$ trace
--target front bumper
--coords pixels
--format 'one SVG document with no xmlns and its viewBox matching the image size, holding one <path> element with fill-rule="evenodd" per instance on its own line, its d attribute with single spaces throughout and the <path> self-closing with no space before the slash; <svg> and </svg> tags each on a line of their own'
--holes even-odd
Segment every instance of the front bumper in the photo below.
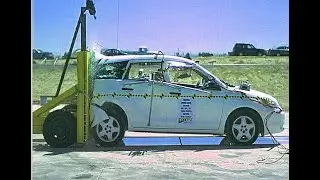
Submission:
<svg viewBox="0 0 320 180">
<path fill-rule="evenodd" d="M 278 113 L 277 112 L 273 113 L 269 119 L 268 118 L 266 122 L 264 119 L 264 135 L 267 135 L 271 133 L 271 134 L 278 133 L 282 132 L 284 129 L 285 117 L 285 113 L 286 112 L 282 111 Z"/>
</svg>

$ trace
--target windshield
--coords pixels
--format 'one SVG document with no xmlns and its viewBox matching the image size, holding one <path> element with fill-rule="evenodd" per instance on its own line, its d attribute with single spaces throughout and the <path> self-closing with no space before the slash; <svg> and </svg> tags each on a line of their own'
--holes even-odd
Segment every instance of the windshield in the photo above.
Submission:
<svg viewBox="0 0 320 180">
<path fill-rule="evenodd" d="M 198 64 L 195 63 L 194 66 L 200 70 L 205 73 L 213 79 L 222 87 L 227 88 L 228 86 L 226 82 L 222 80 L 221 80 L 217 77 L 215 76 L 210 72 L 209 71 Z"/>
</svg>

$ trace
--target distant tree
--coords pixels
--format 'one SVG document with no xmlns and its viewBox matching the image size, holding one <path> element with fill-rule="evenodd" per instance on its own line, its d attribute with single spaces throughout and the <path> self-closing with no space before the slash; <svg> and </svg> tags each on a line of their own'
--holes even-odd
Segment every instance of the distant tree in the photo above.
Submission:
<svg viewBox="0 0 320 180">
<path fill-rule="evenodd" d="M 213 56 L 213 54 L 208 52 L 199 52 L 198 56 L 199 55 L 201 57 L 208 57 Z"/>
<path fill-rule="evenodd" d="M 186 53 L 185 57 L 183 57 L 191 60 L 193 59 L 191 58 L 189 53 Z"/>
</svg>

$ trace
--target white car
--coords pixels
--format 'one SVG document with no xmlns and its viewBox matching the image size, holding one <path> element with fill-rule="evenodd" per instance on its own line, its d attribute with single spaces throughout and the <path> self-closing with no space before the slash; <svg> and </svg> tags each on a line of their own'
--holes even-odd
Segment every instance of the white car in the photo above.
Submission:
<svg viewBox="0 0 320 180">
<path fill-rule="evenodd" d="M 263 136 L 270 133 L 278 133 L 284 130 L 285 115 L 275 98 L 264 93 L 252 90 L 247 86 L 231 86 L 208 71 L 194 61 L 179 57 L 164 55 L 126 55 L 105 58 L 99 61 L 96 72 L 93 76 L 93 96 L 90 112 L 91 126 L 96 142 L 103 146 L 114 146 L 123 139 L 125 131 L 148 132 L 185 133 L 227 135 L 234 144 L 247 145 L 254 143 L 259 135 Z M 265 117 L 274 112 L 269 119 Z"/>
</svg>

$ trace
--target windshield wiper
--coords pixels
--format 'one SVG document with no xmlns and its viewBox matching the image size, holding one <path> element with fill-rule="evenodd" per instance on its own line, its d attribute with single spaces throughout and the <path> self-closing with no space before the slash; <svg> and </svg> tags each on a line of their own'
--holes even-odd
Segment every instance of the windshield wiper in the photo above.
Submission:
<svg viewBox="0 0 320 180">
<path fill-rule="evenodd" d="M 221 81 L 225 84 L 230 87 L 235 87 L 235 85 L 230 84 L 221 79 L 219 80 Z"/>
</svg>

